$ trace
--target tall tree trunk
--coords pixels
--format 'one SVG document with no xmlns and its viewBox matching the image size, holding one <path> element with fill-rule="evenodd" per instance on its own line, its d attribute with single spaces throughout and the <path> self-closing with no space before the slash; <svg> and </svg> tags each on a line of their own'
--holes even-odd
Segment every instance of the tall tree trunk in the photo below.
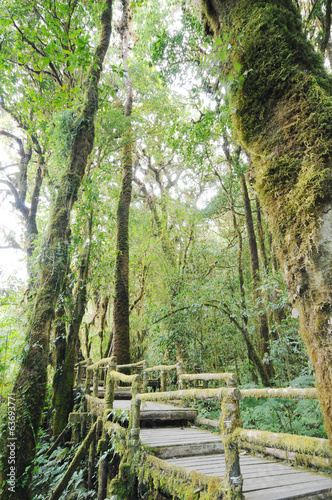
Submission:
<svg viewBox="0 0 332 500">
<path fill-rule="evenodd" d="M 110 297 L 106 296 L 100 300 L 99 305 L 99 317 L 100 321 L 99 326 L 99 330 L 98 334 L 100 338 L 100 356 L 101 360 L 103 357 L 103 343 L 104 335 L 107 324 L 107 314 L 109 302 L 109 298 Z M 105 357 L 107 357 L 107 352 L 105 352 Z"/>
<path fill-rule="evenodd" d="M 258 312 L 259 338 L 261 359 L 262 359 L 269 377 L 271 379 L 274 375 L 274 371 L 272 361 L 264 362 L 264 357 L 265 355 L 269 356 L 270 352 L 270 341 L 268 320 L 266 311 L 263 310 L 260 304 L 260 295 L 258 288 L 260 284 L 259 267 L 259 261 L 256 236 L 254 228 L 251 206 L 246 183 L 243 173 L 240 178 L 241 189 L 244 206 L 247 232 L 248 236 L 251 268 L 252 284 L 253 296 Z"/>
<path fill-rule="evenodd" d="M 113 333 L 113 355 L 116 356 L 119 364 L 125 364 L 130 363 L 129 298 L 129 217 L 132 189 L 132 178 L 133 160 L 132 156 L 133 142 L 131 125 L 124 135 L 124 142 L 122 160 L 122 170 L 123 174 L 120 195 L 117 212 L 117 234 L 115 288 L 115 293 L 113 313 L 114 328 Z M 121 29 L 124 67 L 125 71 L 125 85 L 127 94 L 124 112 L 126 117 L 130 117 L 132 110 L 133 94 L 131 81 L 129 77 L 127 64 L 128 52 L 129 30 L 129 2 L 126 0 L 122 0 L 123 8 L 123 13 Z"/>
<path fill-rule="evenodd" d="M 88 156 L 92 149 L 94 138 L 94 119 L 98 106 L 98 85 L 102 69 L 102 64 L 109 44 L 111 25 L 112 0 L 106 0 L 102 19 L 102 30 L 100 40 L 96 50 L 94 59 L 88 74 L 86 86 L 86 96 L 82 111 L 75 122 L 75 130 L 68 168 L 60 184 L 55 202 L 52 208 L 44 245 L 44 253 L 40 264 L 39 283 L 28 329 L 26 342 L 28 347 L 21 365 L 13 390 L 16 403 L 15 451 L 16 457 L 16 485 L 10 491 L 8 481 L 2 499 L 26 500 L 30 498 L 29 488 L 31 479 L 32 467 L 26 473 L 26 468 L 30 466 L 34 458 L 38 432 L 44 405 L 47 383 L 47 372 L 50 331 L 56 304 L 68 266 L 68 251 L 70 231 L 70 215 L 83 177 Z M 9 450 L 7 444 L 13 442 L 8 431 L 4 438 L 4 449 L 8 450 L 3 459 L 2 479 L 7 479 Z"/>
<path fill-rule="evenodd" d="M 268 265 L 268 261 L 265 242 L 265 238 L 263 226 L 262 217 L 261 206 L 258 197 L 256 197 L 255 202 L 256 202 L 257 224 L 258 240 L 261 258 L 264 267 L 264 271 L 267 272 L 269 266 Z"/>
<path fill-rule="evenodd" d="M 82 255 L 77 283 L 75 287 L 73 301 L 73 310 L 70 322 L 68 336 L 66 334 L 66 325 L 62 318 L 65 313 L 64 305 L 60 310 L 59 322 L 56 327 L 56 357 L 55 372 L 53 380 L 53 391 L 52 398 L 53 406 L 55 411 L 53 419 L 53 435 L 58 436 L 68 423 L 68 417 L 73 408 L 74 397 L 75 364 L 77 356 L 80 326 L 85 312 L 86 302 L 86 289 L 89 269 L 90 251 L 90 243 Z M 89 231 L 89 241 L 91 241 L 92 221 L 90 218 Z"/>
<path fill-rule="evenodd" d="M 332 445 L 332 271 L 331 267 L 332 255 L 331 233 L 332 229 L 332 182 L 331 169 L 332 147 L 332 78 L 325 73 L 322 59 L 316 54 L 303 33 L 301 16 L 294 2 L 290 0 L 274 1 L 231 0 L 219 2 L 213 0 L 205 2 L 206 12 L 215 30 L 219 32 L 219 24 L 232 42 L 231 63 L 237 62 L 242 66 L 231 90 L 232 105 L 236 110 L 234 122 L 239 138 L 251 155 L 256 181 L 256 189 L 265 211 L 278 253 L 285 270 L 290 299 L 299 312 L 301 332 L 313 366 L 320 401 L 325 418 L 325 428 Z"/>
<path fill-rule="evenodd" d="M 244 325 L 244 330 L 248 331 L 247 330 L 248 320 L 246 312 L 247 307 L 246 305 L 246 301 L 244 283 L 244 279 L 242 262 L 243 246 L 243 240 L 242 235 L 240 229 L 238 225 L 235 211 L 234 207 L 233 198 L 232 200 L 231 208 L 232 212 L 233 226 L 238 238 L 239 249 L 238 254 L 238 269 L 239 283 L 241 299 L 241 307 L 243 312 L 242 317 Z M 255 351 L 254 347 L 250 340 L 249 335 L 245 335 L 244 339 L 246 343 L 249 363 L 249 370 L 255 383 L 258 383 L 258 378 L 254 369 L 255 367 L 261 376 L 262 382 L 265 385 L 269 385 L 269 378 L 265 368 L 260 362 L 258 366 L 256 366 L 259 359 L 259 357 Z"/>
</svg>

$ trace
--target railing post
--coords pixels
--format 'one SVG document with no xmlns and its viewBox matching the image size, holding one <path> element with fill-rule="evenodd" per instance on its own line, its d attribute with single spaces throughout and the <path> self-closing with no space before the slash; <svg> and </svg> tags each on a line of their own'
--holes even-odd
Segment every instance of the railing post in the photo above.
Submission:
<svg viewBox="0 0 332 500">
<path fill-rule="evenodd" d="M 139 448 L 140 426 L 140 407 L 141 401 L 138 394 L 138 396 L 134 398 L 136 399 L 132 399 L 131 405 L 129 425 L 128 432 L 128 439 L 127 444 L 130 454 L 134 455 Z"/>
<path fill-rule="evenodd" d="M 99 378 L 99 368 L 94 368 L 93 371 L 93 395 L 94 397 L 98 397 Z"/>
<path fill-rule="evenodd" d="M 146 393 L 148 390 L 148 372 L 146 371 L 147 367 L 147 361 L 144 361 L 143 368 L 143 393 Z"/>
<path fill-rule="evenodd" d="M 220 423 L 220 427 L 222 434 L 223 443 L 225 450 L 225 474 L 224 479 L 228 494 L 227 498 L 231 500 L 243 498 L 242 495 L 242 488 L 243 480 L 240 470 L 238 446 L 235 431 L 241 424 L 239 409 L 239 401 L 241 397 L 241 393 L 238 389 L 235 388 L 231 389 L 222 389 L 221 418 Z"/>
<path fill-rule="evenodd" d="M 100 432 L 101 430 L 101 438 L 98 444 L 98 451 L 100 452 L 100 456 L 98 470 L 98 489 L 97 496 L 98 500 L 103 500 L 106 498 L 107 482 L 108 459 L 107 455 L 105 456 L 104 452 L 107 451 L 107 436 L 104 424 L 101 420 L 101 428 L 97 430 Z"/>
<path fill-rule="evenodd" d="M 115 385 L 115 381 L 111 376 L 111 372 L 116 370 L 117 362 L 117 357 L 113 356 L 108 366 L 106 378 L 105 404 L 105 408 L 104 413 L 107 418 L 107 416 L 108 412 L 113 409 L 114 393 Z"/>
<path fill-rule="evenodd" d="M 93 364 L 92 360 L 90 357 L 87 361 L 86 372 L 86 380 L 85 391 L 87 395 L 90 395 L 91 389 L 92 373 L 90 369 L 89 371 L 89 366 Z"/>
<path fill-rule="evenodd" d="M 93 485 L 93 478 L 95 462 L 96 453 L 97 431 L 96 429 L 96 432 L 93 437 L 93 439 L 91 443 L 89 448 L 88 467 L 88 489 L 92 491 Z M 92 427 L 97 419 L 97 417 L 91 417 L 91 425 Z M 97 427 L 98 429 L 98 424 Z"/>
<path fill-rule="evenodd" d="M 78 388 L 81 384 L 82 380 L 82 376 L 83 366 L 79 364 L 77 366 L 76 384 L 76 385 Z"/>
<path fill-rule="evenodd" d="M 166 390 L 167 380 L 167 374 L 166 370 L 161 370 L 160 375 L 160 390 L 161 392 L 165 392 L 167 389 Z"/>
<path fill-rule="evenodd" d="M 183 373 L 183 364 L 180 360 L 177 364 L 177 372 L 178 384 L 178 388 L 180 391 L 183 387 L 182 384 L 181 376 Z"/>
<path fill-rule="evenodd" d="M 236 374 L 232 374 L 232 375 L 227 381 L 227 387 L 232 388 L 236 388 L 238 385 L 238 378 Z"/>
</svg>

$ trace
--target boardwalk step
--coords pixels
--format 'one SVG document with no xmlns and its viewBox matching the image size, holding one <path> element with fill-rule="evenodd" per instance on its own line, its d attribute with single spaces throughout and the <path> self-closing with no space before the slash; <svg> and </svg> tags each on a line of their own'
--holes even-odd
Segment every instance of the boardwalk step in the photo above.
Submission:
<svg viewBox="0 0 332 500">
<path fill-rule="evenodd" d="M 293 499 L 322 500 L 332 499 L 332 478 L 321 474 L 315 474 L 274 461 L 263 460 L 258 458 L 245 455 L 240 457 L 240 462 L 241 472 L 244 480 L 243 489 L 245 500 L 289 500 Z M 223 453 L 216 455 L 181 458 L 174 458 L 166 460 L 166 462 L 193 470 L 210 476 L 223 477 L 225 470 L 225 461 Z"/>
<path fill-rule="evenodd" d="M 203 431 L 192 428 L 188 428 L 166 427 L 168 428 L 145 429 L 141 429 L 140 437 L 143 445 L 152 448 L 154 454 L 160 458 L 182 457 L 186 457 L 198 455 L 207 455 L 219 453 L 223 453 L 224 449 L 220 435 L 211 433 L 207 431 Z"/>
</svg>

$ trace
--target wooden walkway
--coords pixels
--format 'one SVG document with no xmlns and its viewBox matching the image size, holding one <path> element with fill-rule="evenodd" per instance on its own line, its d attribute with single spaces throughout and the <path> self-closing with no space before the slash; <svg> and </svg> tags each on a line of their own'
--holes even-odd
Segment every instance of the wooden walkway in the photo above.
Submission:
<svg viewBox="0 0 332 500">
<path fill-rule="evenodd" d="M 319 473 L 314 473 L 273 460 L 253 457 L 248 454 L 240 455 L 240 465 L 243 478 L 243 491 L 246 500 L 280 500 L 293 499 L 322 500 L 332 499 L 332 478 Z M 177 427 L 165 426 L 152 428 L 142 428 L 140 433 L 141 443 L 150 452 L 169 463 L 211 476 L 223 478 L 225 470 L 225 465 L 222 442 L 220 434 L 199 430 L 194 427 Z M 141 421 L 148 420 L 152 422 L 178 420 L 179 415 L 190 420 L 195 419 L 196 412 L 190 409 L 149 402 L 143 402 L 141 413 Z M 114 400 L 114 409 L 126 410 L 130 408 L 130 400 Z"/>
<path fill-rule="evenodd" d="M 114 358 L 106 358 L 95 363 L 86 365 L 86 391 L 87 413 L 106 426 L 105 397 L 109 409 L 130 411 L 129 427 L 110 424 L 114 431 L 126 436 L 126 445 L 131 454 L 137 454 L 141 445 L 145 452 L 142 464 L 147 481 L 153 480 L 153 488 L 174 497 L 186 488 L 193 497 L 202 495 L 210 500 L 217 493 L 218 498 L 241 498 L 241 485 L 240 468 L 243 481 L 243 499 L 248 500 L 289 500 L 293 499 L 322 500 L 332 500 L 332 475 L 317 473 L 276 459 L 259 458 L 247 452 L 234 453 L 233 443 L 245 446 L 249 449 L 270 449 L 278 456 L 287 457 L 285 450 L 290 449 L 289 457 L 298 463 L 308 463 L 323 469 L 330 467 L 332 459 L 327 440 L 267 432 L 246 430 L 241 427 L 238 401 L 242 398 L 264 398 L 317 399 L 317 390 L 312 388 L 297 389 L 293 388 L 237 389 L 236 376 L 230 373 L 208 374 L 184 374 L 178 365 L 145 367 L 142 375 L 124 375 L 116 370 L 127 366 L 117 366 Z M 191 408 L 176 406 L 181 401 L 210 400 L 220 401 L 221 431 L 212 433 L 193 426 L 198 412 Z M 212 380 L 226 383 L 228 387 L 184 389 L 184 381 L 201 380 L 207 385 L 207 381 Z M 147 393 L 148 382 L 147 373 L 160 371 L 160 392 Z M 178 390 L 168 391 L 166 371 L 177 368 Z M 109 366 L 104 374 L 104 385 L 100 388 L 99 371 L 103 365 Z M 130 385 L 130 391 L 124 387 L 113 389 L 118 384 Z M 116 491 L 118 478 L 111 481 Z M 130 366 L 142 366 L 142 362 Z M 204 423 L 201 418 L 197 425 Z M 227 468 L 225 464 L 225 454 L 227 458 Z M 222 439 L 225 439 L 225 451 Z"/>
<path fill-rule="evenodd" d="M 240 465 L 243 478 L 243 492 L 246 500 L 268 500 L 305 499 L 332 499 L 332 479 L 320 474 L 315 474 L 277 462 L 261 459 L 248 455 L 240 457 Z M 176 458 L 168 459 L 167 462 L 199 472 L 210 476 L 223 477 L 225 469 L 224 454 L 217 455 L 188 457 L 184 458 Z"/>
<path fill-rule="evenodd" d="M 189 408 L 181 408 L 171 405 L 162 404 L 151 402 L 144 402 L 141 406 L 141 421 L 151 421 L 151 424 L 160 421 L 190 421 L 195 419 L 197 415 L 197 411 L 193 409 Z M 129 410 L 131 402 L 130 400 L 114 400 L 113 405 L 114 410 Z"/>
</svg>

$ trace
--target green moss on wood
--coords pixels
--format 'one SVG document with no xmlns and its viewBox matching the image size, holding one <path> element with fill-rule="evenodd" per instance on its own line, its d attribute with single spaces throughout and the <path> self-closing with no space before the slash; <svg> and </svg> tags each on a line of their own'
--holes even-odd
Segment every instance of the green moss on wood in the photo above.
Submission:
<svg viewBox="0 0 332 500">
<path fill-rule="evenodd" d="M 238 139 L 250 154 L 256 189 L 267 216 L 268 222 L 280 259 L 284 266 L 291 300 L 299 311 L 301 330 L 312 363 L 315 369 L 317 389 L 325 418 L 325 427 L 332 444 L 332 422 L 331 415 L 332 355 L 330 319 L 332 315 L 332 283 L 330 238 L 332 186 L 331 168 L 332 164 L 332 78 L 324 69 L 322 57 L 316 53 L 303 32 L 301 17 L 295 1 L 290 0 L 204 0 L 207 15 L 211 16 L 211 23 L 218 24 L 230 42 L 228 73 L 233 75 L 233 82 L 230 89 L 230 104 L 234 111 L 233 118 Z M 235 65 L 241 68 L 234 78 Z"/>
<path fill-rule="evenodd" d="M 251 443 L 267 447 L 273 447 L 288 451 L 331 459 L 332 457 L 329 447 L 328 439 L 323 439 L 305 436 L 280 433 L 275 433 L 267 431 L 241 429 L 237 429 L 236 435 L 240 442 Z"/>
<path fill-rule="evenodd" d="M 253 398 L 257 399 L 264 398 L 272 398 L 295 399 L 318 399 L 317 390 L 313 388 L 292 388 L 274 388 L 252 389 L 241 389 L 241 398 Z"/>
<path fill-rule="evenodd" d="M 198 499 L 202 500 L 228 498 L 226 489 L 222 480 L 218 478 L 211 478 L 202 474 L 191 471 L 185 469 L 166 462 L 150 455 L 143 455 L 140 465 L 136 467 L 136 474 L 140 483 L 147 484 L 152 498 L 156 498 L 157 492 L 165 493 L 184 500 L 194 500 Z"/>
</svg>

